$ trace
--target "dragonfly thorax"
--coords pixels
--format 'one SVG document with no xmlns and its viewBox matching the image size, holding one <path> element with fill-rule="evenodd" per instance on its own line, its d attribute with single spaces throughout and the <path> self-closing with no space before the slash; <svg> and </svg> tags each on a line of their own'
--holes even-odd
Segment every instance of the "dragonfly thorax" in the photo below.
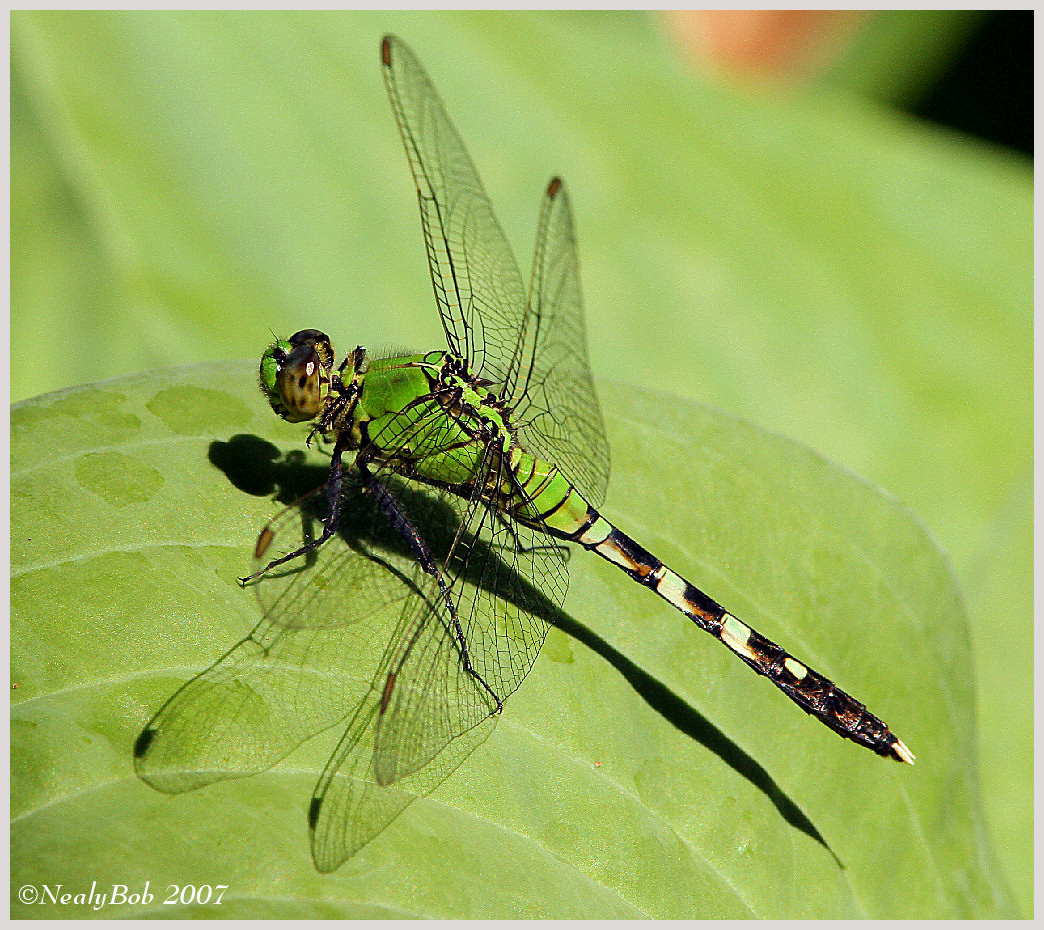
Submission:
<svg viewBox="0 0 1044 930">
<path fill-rule="evenodd" d="M 508 417 L 488 381 L 471 373 L 464 361 L 447 352 L 436 351 L 425 354 L 371 360 L 363 376 L 356 379 L 358 394 L 350 419 L 338 425 L 335 431 L 351 430 L 347 448 L 360 449 L 367 459 L 398 463 L 400 471 L 439 484 L 468 484 L 475 476 L 489 445 L 506 453 L 514 441 Z"/>
</svg>

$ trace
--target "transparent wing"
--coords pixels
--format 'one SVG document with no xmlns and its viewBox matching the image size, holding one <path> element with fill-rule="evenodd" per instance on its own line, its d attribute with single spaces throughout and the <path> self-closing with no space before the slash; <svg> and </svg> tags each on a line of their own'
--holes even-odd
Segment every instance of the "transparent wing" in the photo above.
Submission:
<svg viewBox="0 0 1044 930">
<path fill-rule="evenodd" d="M 461 515 L 458 536 L 444 563 L 455 615 L 430 592 L 431 612 L 408 617 L 387 664 L 394 678 L 394 687 L 383 696 L 386 706 L 378 731 L 376 776 L 381 783 L 391 783 L 417 770 L 460 733 L 478 724 L 519 686 L 543 644 L 549 619 L 563 598 L 567 583 L 565 550 L 476 500 L 469 503 L 456 499 Z"/>
<path fill-rule="evenodd" d="M 172 794 L 221 780 L 253 774 L 269 768 L 310 737 L 342 721 L 360 701 L 384 652 L 388 629 L 394 625 L 405 601 L 422 599 L 420 571 L 408 548 L 357 486 L 345 495 L 339 532 L 318 550 L 258 581 L 257 588 L 265 613 L 257 627 L 215 664 L 179 689 L 147 725 L 134 749 L 137 773 L 153 787 Z M 275 540 L 259 561 L 261 565 L 309 539 L 325 510 L 325 494 L 319 493 L 284 511 L 269 525 Z"/>
<path fill-rule="evenodd" d="M 521 274 L 466 149 L 421 64 L 406 45 L 393 36 L 386 36 L 381 47 L 386 85 L 416 183 L 425 241 L 437 304 L 452 351 L 467 361 L 474 372 L 502 386 L 509 378 L 527 301 Z"/>
<path fill-rule="evenodd" d="M 541 647 L 549 624 L 564 597 L 567 583 L 565 550 L 487 507 L 475 493 L 469 497 L 420 486 L 389 473 L 378 476 L 412 526 L 419 529 L 440 570 L 445 589 L 432 577 L 422 599 L 406 604 L 364 701 L 320 781 L 312 807 L 313 855 L 320 868 L 332 869 L 379 832 L 412 799 L 433 789 L 489 734 L 499 705 L 522 683 Z M 476 488 L 501 477 L 502 460 L 493 448 L 487 450 L 484 474 Z"/>
<path fill-rule="evenodd" d="M 556 179 L 549 185 L 541 213 L 530 293 L 527 301 L 519 269 L 466 149 L 422 66 L 407 46 L 393 36 L 387 36 L 382 47 L 386 84 L 416 183 L 427 252 L 437 302 L 451 350 L 467 360 L 475 372 L 490 380 L 514 406 L 530 450 L 559 465 L 595 507 L 603 501 L 609 474 L 608 446 L 589 368 L 572 216 L 563 185 Z"/>
<path fill-rule="evenodd" d="M 135 770 L 149 785 L 169 793 L 191 790 L 218 780 L 245 776 L 268 769 L 307 739 L 345 719 L 363 698 L 386 651 L 389 636 L 404 611 L 412 615 L 418 608 L 404 606 L 422 601 L 429 580 L 409 547 L 353 473 L 348 474 L 342 497 L 338 530 L 324 545 L 262 576 L 254 585 L 264 614 L 255 629 L 215 664 L 177 690 L 144 729 L 135 747 Z M 272 541 L 257 557 L 257 569 L 315 539 L 328 509 L 325 488 L 320 488 L 294 506 L 286 508 L 264 529 Z M 419 431 L 432 429 L 429 422 L 406 416 L 384 436 L 390 447 L 410 442 Z"/>
<path fill-rule="evenodd" d="M 373 776 L 374 752 L 379 716 L 380 693 L 372 690 L 359 708 L 319 781 L 309 813 L 313 857 L 317 868 L 323 872 L 333 871 L 378 834 L 415 799 L 426 796 L 454 772 L 473 750 L 486 739 L 495 727 L 496 717 L 489 717 L 454 740 L 426 766 L 390 785 L 378 785 Z"/>
<path fill-rule="evenodd" d="M 519 356 L 522 364 L 505 387 L 524 448 L 557 465 L 595 508 L 602 504 L 608 484 L 610 466 L 609 447 L 589 365 L 575 233 L 569 201 L 563 184 L 557 177 L 550 182 L 543 201 L 538 228 L 528 308 L 520 340 Z"/>
</svg>

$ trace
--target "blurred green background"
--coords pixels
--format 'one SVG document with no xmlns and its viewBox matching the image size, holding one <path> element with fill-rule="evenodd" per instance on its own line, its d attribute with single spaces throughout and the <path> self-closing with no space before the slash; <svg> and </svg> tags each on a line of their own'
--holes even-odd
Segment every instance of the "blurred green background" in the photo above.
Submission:
<svg viewBox="0 0 1044 930">
<path fill-rule="evenodd" d="M 890 104 L 915 99 L 976 26 L 964 13 L 881 14 L 861 25 L 848 52 L 802 92 L 774 94 L 703 78 L 686 60 L 661 19 L 642 13 L 439 14 L 57 13 L 12 14 L 11 137 L 11 399 L 161 365 L 256 356 L 267 339 L 310 325 L 326 330 L 338 345 L 437 347 L 440 342 L 411 182 L 377 67 L 379 37 L 393 30 L 411 44 L 432 76 L 476 163 L 523 269 L 527 269 L 540 193 L 553 173 L 566 178 L 577 217 L 593 369 L 598 378 L 646 386 L 724 408 L 801 441 L 895 495 L 922 519 L 950 559 L 968 605 L 976 665 L 983 800 L 995 844 L 1026 914 L 1032 914 L 1032 169 L 1029 159 L 902 113 Z"/>
</svg>

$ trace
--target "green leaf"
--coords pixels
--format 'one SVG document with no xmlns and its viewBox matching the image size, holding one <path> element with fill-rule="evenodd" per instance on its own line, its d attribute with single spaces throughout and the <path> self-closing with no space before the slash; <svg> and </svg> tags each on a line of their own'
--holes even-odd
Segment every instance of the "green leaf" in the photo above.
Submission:
<svg viewBox="0 0 1044 930">
<path fill-rule="evenodd" d="M 134 777 L 131 754 L 139 730 L 173 689 L 218 658 L 257 622 L 258 606 L 234 579 L 246 569 L 254 535 L 286 491 L 286 454 L 301 450 L 306 429 L 276 421 L 255 387 L 255 365 L 243 362 L 164 370 L 36 398 L 12 409 L 12 882 L 71 891 L 150 888 L 154 901 L 92 910 L 89 904 L 13 905 L 19 917 L 976 917 L 1009 915 L 1014 911 L 985 839 L 974 761 L 974 697 L 963 608 L 945 562 L 917 522 L 895 501 L 788 440 L 679 398 L 608 384 L 603 389 L 615 459 L 606 516 L 745 620 L 848 689 L 888 721 L 919 757 L 913 768 L 876 757 L 810 720 L 725 649 L 611 565 L 584 551 L 574 552 L 566 629 L 553 629 L 532 673 L 507 705 L 495 732 L 433 796 L 419 801 L 339 871 L 323 877 L 311 865 L 305 819 L 310 792 L 337 733 L 323 734 L 265 774 L 178 796 L 160 795 Z M 172 886 L 230 886 L 221 905 L 163 904 Z"/>
<path fill-rule="evenodd" d="M 668 45 L 653 16 L 633 13 L 300 13 L 15 11 L 11 39 L 11 386 L 14 399 L 162 365 L 257 355 L 266 336 L 317 325 L 343 348 L 441 345 L 408 170 L 380 78 L 377 43 L 385 30 L 399 33 L 423 60 L 465 140 L 523 266 L 528 262 L 540 193 L 553 173 L 566 178 L 576 214 L 595 374 L 717 406 L 793 437 L 892 493 L 922 519 L 954 567 L 971 619 L 985 813 L 1024 913 L 1032 913 L 1032 651 L 1033 175 L 1029 161 L 827 87 L 776 99 L 701 80 Z M 908 38 L 921 13 L 880 13 L 837 77 L 848 87 L 882 87 L 880 61 L 903 45 L 900 85 L 931 67 L 938 28 L 915 55 Z"/>
</svg>

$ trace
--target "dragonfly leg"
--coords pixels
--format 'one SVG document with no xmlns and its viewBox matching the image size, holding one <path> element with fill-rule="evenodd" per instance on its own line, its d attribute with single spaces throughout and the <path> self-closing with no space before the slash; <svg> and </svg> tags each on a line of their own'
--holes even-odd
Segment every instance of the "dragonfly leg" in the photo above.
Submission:
<svg viewBox="0 0 1044 930">
<path fill-rule="evenodd" d="M 454 637 L 464 670 L 479 683 L 496 704 L 494 713 L 499 713 L 503 705 L 501 699 L 472 665 L 467 642 L 459 621 L 456 605 L 447 585 L 443 574 L 429 548 L 387 488 L 367 469 L 364 463 L 356 462 L 366 489 L 372 496 L 395 530 L 407 543 L 425 572 L 435 579 L 452 624 Z M 382 710 L 387 706 L 391 690 L 395 683 L 395 673 L 391 672 L 385 686 L 386 693 L 381 702 Z"/>
<path fill-rule="evenodd" d="M 326 487 L 328 508 L 322 532 L 319 537 L 308 542 L 287 555 L 271 561 L 263 569 L 238 580 L 244 585 L 259 578 L 278 566 L 317 549 L 333 536 L 337 529 L 340 514 L 344 472 L 342 465 L 342 455 L 344 448 L 339 439 L 333 452 L 329 477 Z M 266 528 L 259 539 L 256 548 L 257 557 L 261 557 L 271 542 L 271 532 Z"/>
</svg>

